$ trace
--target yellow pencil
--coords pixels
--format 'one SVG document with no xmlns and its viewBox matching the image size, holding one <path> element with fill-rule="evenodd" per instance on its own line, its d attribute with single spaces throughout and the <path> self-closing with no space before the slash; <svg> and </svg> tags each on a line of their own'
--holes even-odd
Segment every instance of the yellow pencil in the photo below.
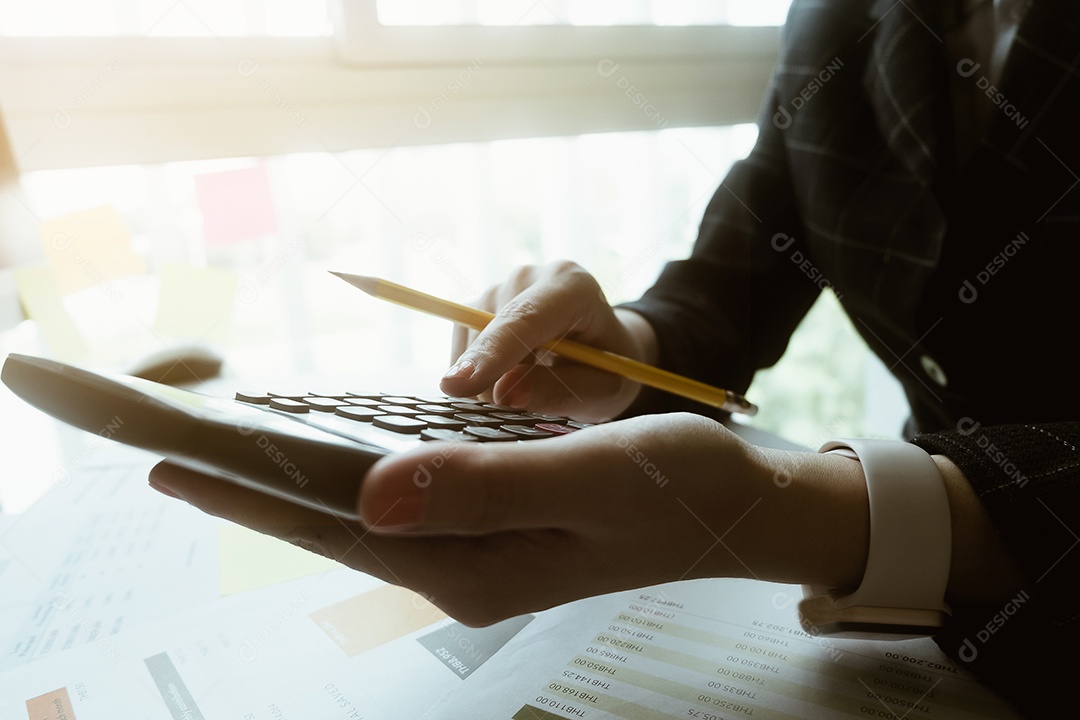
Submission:
<svg viewBox="0 0 1080 720">
<path fill-rule="evenodd" d="M 639 383 L 729 411 L 752 415 L 758 411 L 757 407 L 739 394 L 684 377 L 617 354 L 587 346 L 568 339 L 547 342 L 541 347 L 569 359 L 619 375 Z M 475 330 L 482 330 L 495 316 L 490 313 L 429 295 L 380 278 L 333 272 L 337 276 L 371 296 L 452 321 Z"/>
</svg>

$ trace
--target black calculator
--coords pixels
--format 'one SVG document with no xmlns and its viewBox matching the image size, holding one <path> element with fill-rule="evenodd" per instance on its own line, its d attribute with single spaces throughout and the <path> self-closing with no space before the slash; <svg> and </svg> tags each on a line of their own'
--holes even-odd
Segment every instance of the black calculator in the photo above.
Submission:
<svg viewBox="0 0 1080 720">
<path fill-rule="evenodd" d="M 382 456 L 411 449 L 424 442 L 516 442 L 557 437 L 581 430 L 589 426 L 565 417 L 527 412 L 466 398 L 310 388 L 240 391 L 230 398 L 212 396 L 128 376 L 100 373 L 42 358 L 11 353 L 3 365 L 2 380 L 17 396 L 57 419 L 91 433 L 162 455 L 174 463 L 328 513 L 355 520 L 359 486 L 368 468 Z"/>
</svg>

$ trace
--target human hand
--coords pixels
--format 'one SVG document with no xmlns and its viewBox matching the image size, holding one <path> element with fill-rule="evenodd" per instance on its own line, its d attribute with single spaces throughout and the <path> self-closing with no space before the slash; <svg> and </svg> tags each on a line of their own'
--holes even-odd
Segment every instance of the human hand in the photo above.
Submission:
<svg viewBox="0 0 1080 720">
<path fill-rule="evenodd" d="M 452 352 L 453 365 L 442 380 L 441 389 L 449 395 L 478 396 L 489 402 L 592 421 L 615 417 L 628 407 L 638 393 L 639 385 L 616 375 L 567 360 L 537 348 L 548 341 L 569 338 L 591 346 L 650 363 L 655 362 L 655 336 L 647 320 L 632 312 L 614 310 L 607 302 L 597 281 L 574 262 L 558 262 L 543 267 L 527 266 L 518 269 L 507 282 L 488 289 L 476 303 L 479 308 L 496 314 L 496 318 L 480 333 L 459 326 L 455 330 Z"/>
<path fill-rule="evenodd" d="M 481 625 L 588 596 L 687 578 L 735 576 L 838 586 L 858 579 L 865 561 L 867 519 L 865 488 L 857 463 L 833 456 L 759 450 L 715 422 L 693 414 L 645 416 L 598 426 L 558 438 L 508 444 L 430 443 L 410 452 L 383 458 L 365 476 L 357 506 L 364 523 L 350 522 L 165 463 L 154 468 L 150 484 L 209 512 L 270 534 L 391 582 L 414 589 L 463 623 Z"/>
</svg>

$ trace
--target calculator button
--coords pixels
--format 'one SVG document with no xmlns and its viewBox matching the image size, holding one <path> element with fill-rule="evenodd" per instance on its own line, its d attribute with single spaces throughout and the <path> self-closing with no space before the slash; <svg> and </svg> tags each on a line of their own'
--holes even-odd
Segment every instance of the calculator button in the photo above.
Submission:
<svg viewBox="0 0 1080 720">
<path fill-rule="evenodd" d="M 427 428 L 427 423 L 412 417 L 408 417 L 399 415 L 381 415 L 373 418 L 373 424 L 378 427 L 400 433 L 407 434 L 418 434 L 423 430 Z"/>
<path fill-rule="evenodd" d="M 548 423 L 564 425 L 568 422 L 567 418 L 551 415 L 539 413 L 526 413 L 531 417 L 542 423 Z"/>
<path fill-rule="evenodd" d="M 310 409 L 309 405 L 301 401 L 288 398 L 278 397 L 273 397 L 270 401 L 269 406 L 272 409 L 298 414 L 307 413 Z"/>
<path fill-rule="evenodd" d="M 245 392 L 237 391 L 235 394 L 235 400 L 248 403 L 263 405 L 267 405 L 271 402 L 271 397 L 269 394 L 257 392 Z"/>
<path fill-rule="evenodd" d="M 475 403 L 463 402 L 450 402 L 450 406 L 457 409 L 458 412 L 473 413 L 480 414 L 485 413 L 486 409 L 481 405 Z"/>
<path fill-rule="evenodd" d="M 342 406 L 349 404 L 344 401 L 336 399 L 324 397 L 307 397 L 301 400 L 313 410 L 324 412 L 335 412 L 336 408 Z"/>
<path fill-rule="evenodd" d="M 453 415 L 460 411 L 449 406 L 438 404 L 421 404 L 416 407 L 428 414 L 441 415 Z"/>
<path fill-rule="evenodd" d="M 352 397 L 347 398 L 347 404 L 356 406 L 374 408 L 382 404 L 381 401 L 368 398 Z"/>
<path fill-rule="evenodd" d="M 419 410 L 415 407 L 411 407 L 399 405 L 381 405 L 377 407 L 377 409 L 389 415 L 410 416 L 414 416 L 424 414 L 423 411 Z"/>
<path fill-rule="evenodd" d="M 566 435 L 577 431 L 577 428 L 568 427 L 567 425 L 554 423 L 540 423 L 534 426 L 536 429 L 549 432 L 555 435 Z"/>
<path fill-rule="evenodd" d="M 437 415 L 418 415 L 417 419 L 428 423 L 429 426 L 433 428 L 454 429 L 459 430 L 465 428 L 467 423 L 459 419 Z"/>
<path fill-rule="evenodd" d="M 477 442 L 478 438 L 459 431 L 437 428 L 429 428 L 421 431 L 421 438 L 426 441 L 466 442 Z"/>
<path fill-rule="evenodd" d="M 537 439 L 554 437 L 554 433 L 531 426 L 525 425 L 504 425 L 499 428 L 505 432 L 512 433 L 520 439 Z"/>
<path fill-rule="evenodd" d="M 465 428 L 465 433 L 473 436 L 483 442 L 488 442 L 511 441 L 517 440 L 518 436 L 514 434 L 501 431 L 495 428 L 487 427 L 470 426 Z"/>
<path fill-rule="evenodd" d="M 533 416 L 519 413 L 510 412 L 506 413 L 500 412 L 494 412 L 491 416 L 500 420 L 507 424 L 532 426 L 541 421 Z"/>
<path fill-rule="evenodd" d="M 489 411 L 503 413 L 517 413 L 521 409 L 495 404 L 484 404 L 482 407 Z"/>
<path fill-rule="evenodd" d="M 463 421 L 471 426 L 476 426 L 498 428 L 505 421 L 482 414 L 472 413 L 457 413 L 454 417 L 459 420 Z"/>
<path fill-rule="evenodd" d="M 443 405 L 451 403 L 465 403 L 476 404 L 475 398 L 452 397 L 444 396 L 417 396 L 418 399 L 426 403 Z"/>
<path fill-rule="evenodd" d="M 273 392 L 273 391 L 266 393 L 272 398 L 285 398 L 299 401 L 306 397 L 310 396 L 313 394 L 306 391 L 296 390 L 291 390 L 284 392 Z"/>
<path fill-rule="evenodd" d="M 576 429 L 584 429 L 592 427 L 596 424 L 593 423 L 588 423 L 570 420 L 565 424 L 569 427 Z"/>
<path fill-rule="evenodd" d="M 376 417 L 384 415 L 381 411 L 365 407 L 359 407 L 350 405 L 339 407 L 335 410 L 336 415 L 360 422 L 370 422 Z"/>
<path fill-rule="evenodd" d="M 383 403 L 389 405 L 414 406 L 421 404 L 423 404 L 423 401 L 415 398 L 400 396 L 386 396 L 382 398 Z"/>
</svg>

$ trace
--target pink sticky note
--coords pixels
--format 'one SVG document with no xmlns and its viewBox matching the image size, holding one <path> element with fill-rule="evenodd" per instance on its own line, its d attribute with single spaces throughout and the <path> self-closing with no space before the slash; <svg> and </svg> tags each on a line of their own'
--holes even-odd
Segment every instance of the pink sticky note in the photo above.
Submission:
<svg viewBox="0 0 1080 720">
<path fill-rule="evenodd" d="M 204 221 L 204 236 L 206 244 L 219 245 L 246 241 L 277 232 L 278 221 L 265 165 L 250 168 L 198 175 L 194 177 L 198 202 Z"/>
</svg>

